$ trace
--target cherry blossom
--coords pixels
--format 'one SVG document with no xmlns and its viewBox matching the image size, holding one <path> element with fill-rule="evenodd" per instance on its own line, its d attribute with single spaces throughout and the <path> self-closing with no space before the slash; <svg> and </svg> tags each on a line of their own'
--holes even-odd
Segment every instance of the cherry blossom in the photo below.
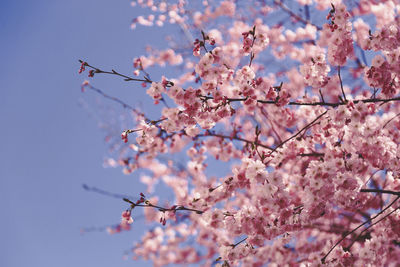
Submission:
<svg viewBox="0 0 400 267">
<path fill-rule="evenodd" d="M 133 229 L 141 221 L 132 219 L 132 215 L 145 216 L 149 229 L 130 251 L 134 259 L 150 260 L 154 266 L 178 265 L 227 266 L 395 266 L 400 260 L 400 110 L 399 81 L 400 34 L 398 14 L 400 4 L 396 1 L 328 1 L 324 0 L 272 1 L 171 1 L 137 0 L 131 4 L 146 15 L 135 17 L 131 28 L 173 25 L 182 32 L 175 32 L 164 41 L 146 48 L 146 54 L 135 58 L 133 62 L 133 77 L 114 70 L 102 70 L 81 59 L 79 73 L 88 70 L 91 81 L 81 85 L 88 91 L 93 91 L 131 111 L 132 119 L 120 131 L 118 155 L 107 161 L 110 166 L 120 165 L 125 173 L 145 184 L 148 191 L 144 193 L 134 192 L 128 197 L 88 187 L 84 189 L 121 199 L 122 221 L 108 228 L 109 233 L 118 233 Z M 108 94 L 92 85 L 98 75 L 108 75 L 135 83 L 154 101 L 154 106 L 140 109 Z M 157 77 L 164 67 L 174 69 L 173 74 Z"/>
</svg>

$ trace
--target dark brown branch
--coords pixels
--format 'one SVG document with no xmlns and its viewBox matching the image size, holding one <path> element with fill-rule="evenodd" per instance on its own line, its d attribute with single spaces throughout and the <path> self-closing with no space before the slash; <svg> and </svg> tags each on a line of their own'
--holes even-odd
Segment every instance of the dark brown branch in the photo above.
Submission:
<svg viewBox="0 0 400 267">
<path fill-rule="evenodd" d="M 338 244 L 339 244 L 348 236 L 352 234 L 359 229 L 359 228 L 368 223 L 382 214 L 394 204 L 400 197 L 399 195 L 398 197 L 382 210 L 377 214 L 373 217 L 365 221 L 361 224 L 355 228 L 351 231 L 346 234 L 339 240 L 338 240 L 335 244 L 320 261 L 324 264 L 326 259 L 328 256 Z"/>
<path fill-rule="evenodd" d="M 204 211 L 188 208 L 184 206 L 180 205 L 175 205 L 170 208 L 162 207 L 151 203 L 147 200 L 144 201 L 145 204 L 136 204 L 128 199 L 129 198 L 123 198 L 124 201 L 129 203 L 131 204 L 131 208 L 138 207 L 155 208 L 159 210 L 161 212 L 165 212 L 169 211 L 174 212 L 181 210 L 194 212 L 198 214 L 200 214 L 204 213 Z"/>
<path fill-rule="evenodd" d="M 391 194 L 393 195 L 400 196 L 400 192 L 393 191 L 389 190 L 373 189 L 361 189 L 360 192 L 378 193 L 387 194 Z"/>
<path fill-rule="evenodd" d="M 200 41 L 200 46 L 202 46 L 207 54 L 208 52 L 208 51 L 206 47 L 206 37 L 204 32 L 202 30 L 201 32 L 203 40 L 202 44 Z"/>
<path fill-rule="evenodd" d="M 365 228 L 364 230 L 359 233 L 349 246 L 346 247 L 347 250 L 351 250 L 350 249 L 354 243 L 358 240 L 363 233 L 380 222 L 385 219 L 387 218 L 393 213 L 399 209 L 400 209 L 400 206 L 399 206 L 393 210 L 374 223 Z"/>
<path fill-rule="evenodd" d="M 322 102 L 325 103 L 325 101 L 321 91 L 321 89 L 319 89 L 319 92 Z"/>
<path fill-rule="evenodd" d="M 334 102 L 336 103 L 320 101 L 318 102 L 300 102 L 292 101 L 287 104 L 287 105 L 300 106 L 326 106 L 335 107 L 343 105 L 347 105 L 347 103 L 343 102 Z M 353 103 L 356 104 L 360 102 L 365 103 L 385 103 L 395 101 L 400 101 L 400 96 L 397 97 L 385 99 L 367 99 L 353 100 Z M 226 100 L 229 102 L 243 102 L 247 100 L 247 98 L 227 98 Z M 257 100 L 258 103 L 265 104 L 277 104 L 277 101 L 273 100 Z M 210 100 L 214 99 L 213 97 L 209 96 L 202 96 L 200 97 L 206 100 Z"/>
<path fill-rule="evenodd" d="M 273 149 L 269 154 L 270 155 L 274 152 L 279 148 L 281 147 L 286 143 L 291 140 L 295 138 L 305 130 L 307 130 L 309 128 L 318 120 L 324 115 L 328 112 L 326 111 L 325 111 L 314 119 L 313 121 L 309 123 L 300 130 L 295 134 L 293 135 L 289 138 L 282 142 Z"/>
<path fill-rule="evenodd" d="M 93 69 L 97 73 L 101 73 L 115 75 L 123 77 L 125 81 L 136 81 L 148 83 L 154 82 L 147 77 L 144 77 L 144 79 L 139 79 L 130 77 L 119 73 L 114 70 L 110 71 L 104 71 L 91 65 L 86 62 L 79 60 L 80 63 L 88 67 Z M 331 103 L 323 101 L 321 102 L 300 102 L 292 101 L 288 103 L 288 105 L 303 106 L 327 106 L 336 107 L 341 105 L 345 105 L 348 103 L 339 102 L 335 103 Z M 385 103 L 393 101 L 399 101 L 400 97 L 394 97 L 396 98 L 382 99 L 371 99 L 353 100 L 354 104 L 357 104 L 358 102 L 369 103 Z M 227 98 L 227 102 L 243 102 L 247 100 L 247 98 Z M 267 104 L 277 104 L 277 101 L 273 100 L 257 100 L 258 103 Z M 214 99 L 213 97 L 209 96 L 199 96 L 205 100 Z M 340 79 L 342 91 L 344 96 L 346 102 L 346 98 L 343 91 L 343 87 L 342 83 L 341 78 Z M 168 82 L 167 86 L 174 85 L 170 82 Z M 340 77 L 340 67 L 338 72 L 339 76 Z"/>
<path fill-rule="evenodd" d="M 247 240 L 248 237 L 245 237 L 245 238 L 236 243 L 231 245 L 232 247 L 233 248 L 234 248 L 243 242 Z"/>
<path fill-rule="evenodd" d="M 195 136 L 198 137 L 203 137 L 212 136 L 221 138 L 225 139 L 236 140 L 244 142 L 248 144 L 252 144 L 271 150 L 273 150 L 274 149 L 270 147 L 261 143 L 252 141 L 242 138 L 235 136 L 229 136 L 220 134 L 212 133 L 211 131 L 207 131 L 207 133 L 205 134 L 199 134 Z"/>
<path fill-rule="evenodd" d="M 146 77 L 143 79 L 139 79 L 130 77 L 126 75 L 119 73 L 116 71 L 112 69 L 112 71 L 104 71 L 85 62 L 81 60 L 79 60 L 80 63 L 94 70 L 95 73 L 99 73 L 115 75 L 122 77 L 126 81 L 135 81 L 148 83 L 152 83 L 153 81 Z"/>
<path fill-rule="evenodd" d="M 346 96 L 344 92 L 342 79 L 341 76 L 340 69 L 341 71 L 340 65 L 338 68 L 338 75 L 340 83 L 340 85 L 343 97 L 345 102 L 347 102 Z"/>
<path fill-rule="evenodd" d="M 312 153 L 303 153 L 299 154 L 299 156 L 304 157 L 324 157 L 325 154 L 323 153 L 314 152 Z"/>
<path fill-rule="evenodd" d="M 246 240 L 247 240 L 248 237 L 245 237 L 245 238 L 234 244 L 229 245 L 233 248 L 231 249 L 233 249 L 240 244 Z M 228 267 L 230 266 L 227 260 L 224 260 L 224 263 L 221 265 L 224 267 Z M 216 262 L 220 261 L 222 258 L 223 257 L 219 257 L 214 261 Z"/>
<path fill-rule="evenodd" d="M 385 123 L 382 128 L 383 129 L 392 121 L 397 117 L 400 116 L 400 113 L 397 114 L 392 118 Z"/>
</svg>

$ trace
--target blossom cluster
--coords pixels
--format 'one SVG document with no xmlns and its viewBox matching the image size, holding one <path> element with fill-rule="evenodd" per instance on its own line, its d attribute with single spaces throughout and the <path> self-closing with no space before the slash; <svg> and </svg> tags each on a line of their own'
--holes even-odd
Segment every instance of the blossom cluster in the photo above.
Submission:
<svg viewBox="0 0 400 267">
<path fill-rule="evenodd" d="M 329 14 L 327 18 L 331 20 L 331 24 L 325 24 L 324 27 L 325 34 L 330 37 L 327 39 L 328 45 L 328 59 L 331 64 L 335 66 L 341 66 L 345 65 L 348 58 L 353 56 L 353 42 L 351 30 L 352 30 L 352 25 L 350 21 L 349 22 L 350 15 L 343 3 L 338 5 L 333 5 L 332 9 Z"/>
<path fill-rule="evenodd" d="M 206 266 L 318 266 L 323 263 L 329 266 L 391 266 L 400 260 L 400 216 L 398 199 L 400 187 L 400 110 L 399 83 L 400 33 L 398 20 L 393 9 L 400 10 L 397 1 L 360 1 L 356 6 L 345 1 L 299 0 L 287 5 L 281 0 L 269 6 L 264 0 L 244 5 L 237 1 L 165 1 L 139 0 L 133 5 L 149 9 L 151 14 L 135 18 L 134 25 L 161 26 L 166 22 L 179 25 L 185 36 L 171 37 L 171 48 L 148 48 L 148 54 L 134 59 L 134 78 L 112 72 L 101 71 L 86 63 L 81 65 L 80 72 L 88 68 L 96 73 L 109 73 L 142 83 L 147 94 L 153 99 L 159 115 L 158 120 L 151 120 L 142 112 L 133 107 L 134 118 L 130 129 L 122 129 L 122 143 L 126 143 L 114 165 L 121 164 L 126 174 L 139 175 L 152 197 L 146 199 L 142 193 L 137 201 L 127 199 L 130 208 L 123 212 L 121 223 L 109 230 L 113 233 L 135 227 L 131 214 L 143 206 L 146 221 L 153 226 L 132 249 L 133 257 L 152 261 L 155 266 L 174 264 L 200 264 Z M 150 79 L 154 66 L 176 67 L 179 71 L 175 79 Z M 167 203 L 156 184 L 169 188 L 173 196 Z M 309 15 L 324 14 L 322 21 Z M 368 16 L 375 16 L 375 22 L 368 20 Z M 304 10 L 304 15 L 292 10 Z"/>
<path fill-rule="evenodd" d="M 326 62 L 324 53 L 322 53 L 309 60 L 312 62 L 307 63 L 304 65 L 300 67 L 300 71 L 304 78 L 306 83 L 310 86 L 314 87 L 315 88 L 319 88 L 323 87 L 327 84 L 329 79 L 328 74 L 330 70 L 329 66 Z"/>
</svg>

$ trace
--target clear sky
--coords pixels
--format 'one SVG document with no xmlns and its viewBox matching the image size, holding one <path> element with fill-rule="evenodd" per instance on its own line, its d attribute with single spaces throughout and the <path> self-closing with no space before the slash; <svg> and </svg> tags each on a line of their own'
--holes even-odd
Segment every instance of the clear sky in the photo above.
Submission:
<svg viewBox="0 0 400 267">
<path fill-rule="evenodd" d="M 1 92 L 0 103 L 0 206 L 1 210 L 0 267 L 34 266 L 151 266 L 130 260 L 124 261 L 121 257 L 144 232 L 143 222 L 134 223 L 134 230 L 123 234 L 111 236 L 105 233 L 80 234 L 81 227 L 100 226 L 118 223 L 122 211 L 126 206 L 122 201 L 87 192 L 82 189 L 83 183 L 119 193 L 137 195 L 144 189 L 137 181 L 137 176 L 124 176 L 119 168 L 103 168 L 102 163 L 107 150 L 104 140 L 105 133 L 99 129 L 97 123 L 81 105 L 80 101 L 90 102 L 96 97 L 93 92 L 81 93 L 80 86 L 86 75 L 78 75 L 79 58 L 105 69 L 115 68 L 124 73 L 132 73 L 132 58 L 142 53 L 144 44 L 154 42 L 154 34 L 149 34 L 149 29 L 143 27 L 134 32 L 129 29 L 131 20 L 139 13 L 128 1 L 83 0 L 38 0 L 34 1 L 8 0 L 1 2 L 0 13 L 0 88 Z M 137 85 L 127 83 L 110 76 L 99 76 L 93 81 L 93 85 L 132 104 L 142 102 L 144 94 Z M 101 107 L 89 103 L 90 108 L 97 116 L 105 112 Z M 117 105 L 111 105 L 117 113 L 123 110 Z"/>
</svg>

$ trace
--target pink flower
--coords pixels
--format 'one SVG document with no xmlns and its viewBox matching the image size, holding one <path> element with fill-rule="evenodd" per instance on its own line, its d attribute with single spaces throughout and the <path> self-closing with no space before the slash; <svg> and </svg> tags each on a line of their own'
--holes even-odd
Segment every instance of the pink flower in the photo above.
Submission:
<svg viewBox="0 0 400 267">
<path fill-rule="evenodd" d="M 129 142 L 128 141 L 128 131 L 123 131 L 121 135 L 121 138 L 124 142 L 125 143 Z"/>
<path fill-rule="evenodd" d="M 149 96 L 150 95 L 153 99 L 158 100 L 162 98 L 162 93 L 166 92 L 164 86 L 160 83 L 152 82 L 151 86 L 150 87 L 146 92 Z"/>
<path fill-rule="evenodd" d="M 121 225 L 128 224 L 132 224 L 133 222 L 133 218 L 131 216 L 131 211 L 129 210 L 125 210 L 122 214 Z"/>
</svg>

